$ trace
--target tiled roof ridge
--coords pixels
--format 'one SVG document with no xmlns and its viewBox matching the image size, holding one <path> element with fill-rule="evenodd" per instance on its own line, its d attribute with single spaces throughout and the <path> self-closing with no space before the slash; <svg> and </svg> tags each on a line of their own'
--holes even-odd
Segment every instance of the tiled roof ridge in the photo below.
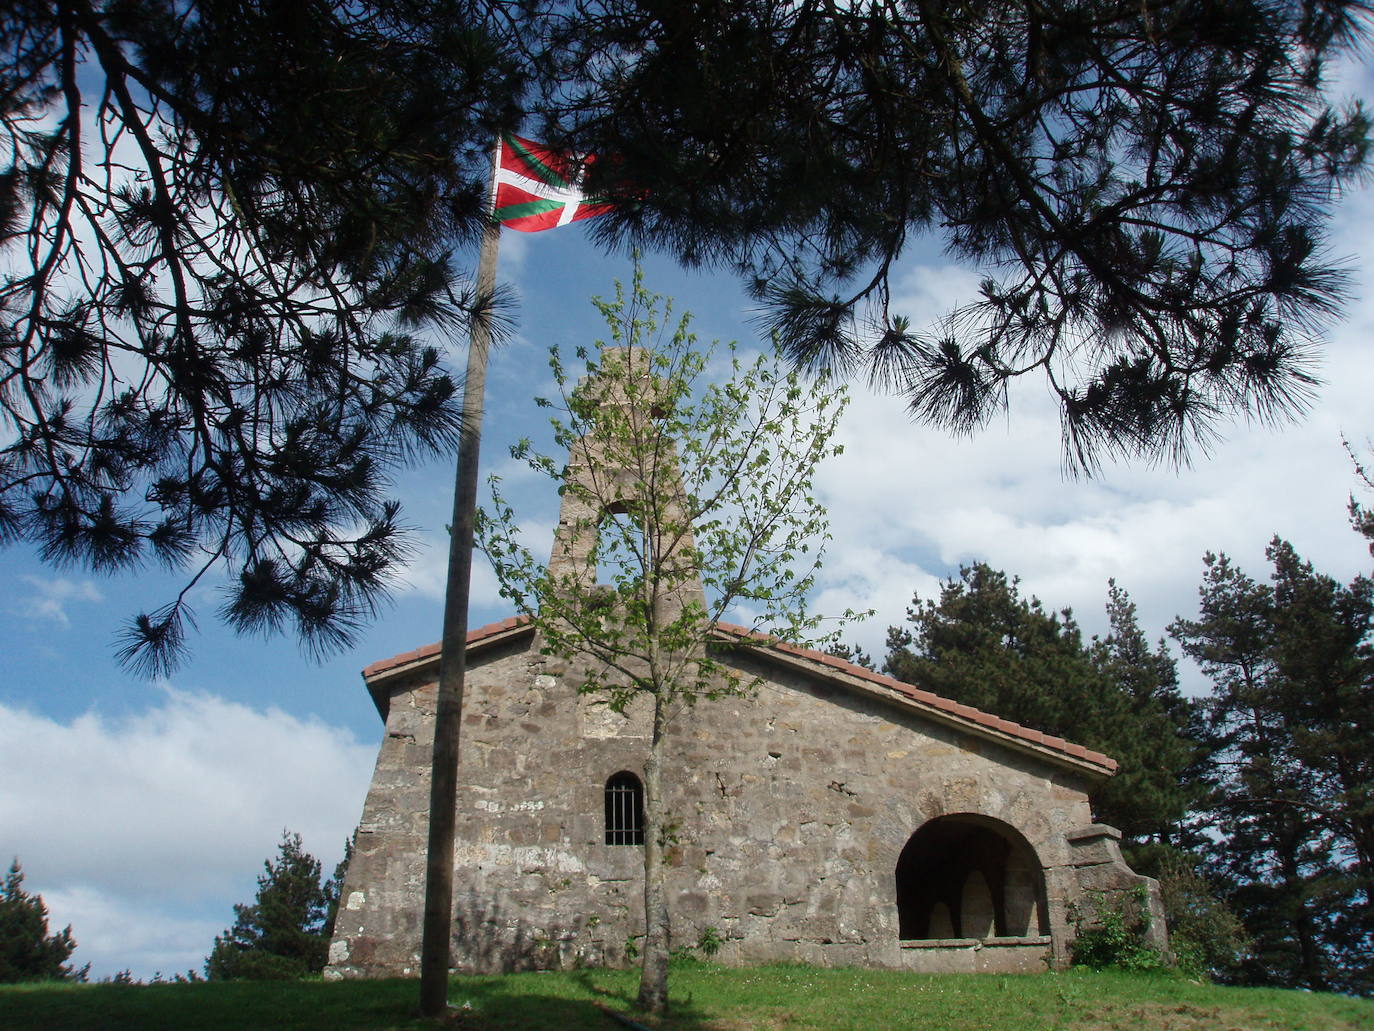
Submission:
<svg viewBox="0 0 1374 1031">
<path fill-rule="evenodd" d="M 1118 768 L 1117 762 L 1105 754 L 1025 726 L 944 697 L 821 651 L 789 644 L 767 634 L 734 624 L 719 622 L 716 628 L 730 636 L 768 643 L 771 649 L 826 666 L 872 684 L 885 688 L 922 705 L 974 724 L 1052 751 L 1056 751 L 1111 772 Z M 388 671 L 433 657 L 440 652 L 439 642 L 371 663 L 362 671 L 364 678 L 370 679 Z M 468 631 L 467 644 L 475 644 L 530 624 L 529 617 L 521 614 Z"/>
</svg>

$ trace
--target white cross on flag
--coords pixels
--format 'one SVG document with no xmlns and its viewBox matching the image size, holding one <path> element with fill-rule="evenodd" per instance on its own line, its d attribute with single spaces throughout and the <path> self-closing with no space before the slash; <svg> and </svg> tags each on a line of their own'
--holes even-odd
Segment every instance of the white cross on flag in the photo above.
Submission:
<svg viewBox="0 0 1374 1031">
<path fill-rule="evenodd" d="M 536 232 L 605 213 L 614 205 L 603 199 L 585 197 L 580 188 L 583 173 L 595 160 L 594 156 L 575 159 L 523 138 L 505 134 L 501 142 L 496 172 L 495 217 L 503 225 L 519 231 Z"/>
</svg>

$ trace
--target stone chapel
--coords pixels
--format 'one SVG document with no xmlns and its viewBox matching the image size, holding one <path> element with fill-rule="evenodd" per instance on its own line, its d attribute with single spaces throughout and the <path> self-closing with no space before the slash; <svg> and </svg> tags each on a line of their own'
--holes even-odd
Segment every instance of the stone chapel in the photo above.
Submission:
<svg viewBox="0 0 1374 1031">
<path fill-rule="evenodd" d="M 717 942 L 716 960 L 736 964 L 788 961 L 944 972 L 1019 972 L 1066 964 L 1073 932 L 1071 908 L 1095 894 L 1145 886 L 1157 945 L 1166 944 L 1158 886 L 1124 864 L 1116 829 L 1092 822 L 1087 792 L 1117 769 L 1112 758 L 813 650 L 760 642 L 745 628 L 719 623 L 712 648 L 760 686 L 750 695 L 701 702 L 670 730 L 664 793 L 678 832 L 668 854 L 674 945 Z M 452 958 L 456 970 L 471 972 L 626 963 L 643 928 L 642 772 L 647 732 L 644 711 L 632 706 L 623 717 L 579 690 L 575 668 L 542 653 L 535 627 L 513 617 L 469 632 L 459 771 Z M 362 675 L 385 729 L 343 892 L 326 973 L 328 978 L 416 975 L 419 968 L 431 749 L 440 649 L 435 644 L 373 663 Z M 573 529 L 587 525 L 566 491 L 550 564 L 585 561 L 590 546 Z M 586 475 L 598 452 L 590 445 L 570 460 L 569 476 Z"/>
</svg>

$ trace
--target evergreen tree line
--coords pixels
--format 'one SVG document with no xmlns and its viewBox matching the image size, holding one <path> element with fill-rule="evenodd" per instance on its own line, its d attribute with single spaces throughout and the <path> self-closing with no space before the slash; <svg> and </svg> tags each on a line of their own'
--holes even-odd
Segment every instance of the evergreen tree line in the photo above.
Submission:
<svg viewBox="0 0 1374 1031">
<path fill-rule="evenodd" d="M 345 876 L 357 835 L 345 843 L 345 854 L 330 878 L 324 879 L 321 863 L 303 848 L 301 836 L 284 830 L 275 858 L 266 859 L 253 903 L 234 905 L 235 924 L 217 937 L 203 969 L 208 980 L 283 980 L 318 974 L 324 969 Z M 0 887 L 0 984 L 36 981 L 87 981 L 90 964 L 78 968 L 68 962 L 77 945 L 70 925 L 55 934 L 48 934 L 47 909 L 41 895 L 25 892 L 21 865 L 16 857 Z M 116 983 L 137 983 L 128 969 L 104 979 Z M 170 978 L 179 982 L 202 980 L 194 970 Z M 165 980 L 159 972 L 153 979 L 154 983 Z"/>
<path fill-rule="evenodd" d="M 1193 698 L 1180 692 L 1177 664 L 1163 640 L 1151 645 L 1138 624 L 1135 606 L 1120 584 L 1108 583 L 1107 634 L 1086 639 L 1070 609 L 1052 611 L 1022 592 L 1017 578 L 978 562 L 941 585 L 938 598 L 915 597 L 904 626 L 889 628 L 884 672 L 944 695 L 1105 752 L 1118 760 L 1121 771 L 1090 795 L 1095 819 L 1121 829 L 1125 853 L 1136 870 L 1161 879 L 1174 950 L 1184 967 L 1228 982 L 1374 993 L 1374 580 L 1361 575 L 1345 585 L 1302 559 L 1290 543 L 1275 537 L 1268 547 L 1269 581 L 1256 580 L 1225 555 L 1205 555 L 1198 616 L 1174 620 L 1167 634 L 1197 664 L 1210 684 L 1206 694 Z M 1374 543 L 1374 520 L 1352 500 L 1354 526 Z"/>
</svg>

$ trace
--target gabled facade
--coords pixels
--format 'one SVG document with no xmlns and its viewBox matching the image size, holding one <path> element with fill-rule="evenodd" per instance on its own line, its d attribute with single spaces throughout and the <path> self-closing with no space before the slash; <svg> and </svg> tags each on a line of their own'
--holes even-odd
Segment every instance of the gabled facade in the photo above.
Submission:
<svg viewBox="0 0 1374 1031">
<path fill-rule="evenodd" d="M 1116 768 L 1112 759 L 816 652 L 791 648 L 737 650 L 741 628 L 721 627 L 721 654 L 763 684 L 754 695 L 701 703 L 673 725 L 668 808 L 678 827 L 670 855 L 675 941 L 680 945 L 718 938 L 723 962 L 799 961 L 927 970 L 1032 970 L 1067 960 L 1071 905 L 1089 891 L 1148 886 L 1161 929 L 1155 883 L 1132 873 L 1120 858 L 1115 830 L 1092 823 L 1086 792 Z M 626 962 L 627 943 L 643 931 L 642 851 L 634 839 L 634 780 L 644 758 L 643 715 L 620 716 L 578 692 L 558 665 L 532 648 L 533 628 L 509 619 L 470 634 L 459 795 L 454 964 L 464 971 Z M 364 677 L 386 727 L 331 945 L 329 976 L 396 976 L 417 972 L 438 648 L 431 647 L 374 663 Z"/>
<path fill-rule="evenodd" d="M 715 942 L 724 962 L 793 961 L 927 970 L 1034 971 L 1068 960 L 1072 906 L 1097 890 L 1149 889 L 1158 934 L 1164 931 L 1156 884 L 1126 868 L 1114 829 L 1092 823 L 1087 791 L 1116 769 L 1111 758 L 814 651 L 779 645 L 721 623 L 711 645 L 756 691 L 699 704 L 670 722 L 663 782 L 673 833 L 667 863 L 675 945 Z M 458 782 L 453 961 L 457 970 L 478 971 L 627 962 L 644 927 L 641 778 L 648 747 L 648 697 L 620 714 L 578 689 L 586 679 L 567 663 L 544 654 L 533 625 L 513 618 L 469 634 Z M 363 676 L 386 728 L 342 896 L 326 977 L 409 975 L 418 972 L 438 649 L 432 646 L 369 665 Z M 591 578 L 597 519 L 634 500 L 629 470 L 605 467 L 607 450 L 586 437 L 574 449 L 568 476 L 610 485 L 598 511 L 589 508 L 590 491 L 566 490 L 549 569 Z M 702 597 L 699 577 L 674 580 L 669 607 Z M 626 406 L 626 398 L 603 390 L 597 404 Z M 602 361 L 638 362 L 637 354 L 605 352 Z"/>
</svg>

